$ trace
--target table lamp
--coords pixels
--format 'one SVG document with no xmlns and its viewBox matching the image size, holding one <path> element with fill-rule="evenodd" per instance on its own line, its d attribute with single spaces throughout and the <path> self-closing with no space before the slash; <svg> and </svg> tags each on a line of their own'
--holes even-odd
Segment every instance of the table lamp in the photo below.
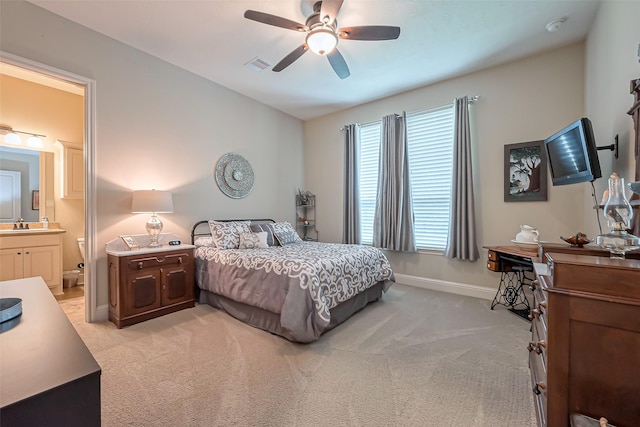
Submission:
<svg viewBox="0 0 640 427">
<path fill-rule="evenodd" d="M 624 259 L 627 252 L 640 249 L 640 239 L 626 231 L 629 229 L 633 215 L 633 210 L 631 205 L 624 194 L 624 179 L 614 172 L 609 179 L 609 188 L 607 201 L 604 205 L 603 212 L 609 228 L 609 233 L 596 236 L 596 243 L 601 247 L 610 251 L 611 258 Z"/>
<path fill-rule="evenodd" d="M 151 216 L 146 225 L 146 229 L 152 239 L 148 247 L 159 247 L 163 245 L 158 243 L 158 236 L 163 228 L 163 224 L 156 213 L 173 213 L 173 207 L 172 193 L 168 191 L 148 190 L 139 190 L 133 192 L 131 213 L 151 213 Z"/>
</svg>

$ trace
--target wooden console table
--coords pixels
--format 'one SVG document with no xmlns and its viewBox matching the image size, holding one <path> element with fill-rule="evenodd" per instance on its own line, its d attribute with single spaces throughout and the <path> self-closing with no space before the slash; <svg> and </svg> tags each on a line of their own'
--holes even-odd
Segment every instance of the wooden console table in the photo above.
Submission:
<svg viewBox="0 0 640 427">
<path fill-rule="evenodd" d="M 533 280 L 525 274 L 533 271 L 533 263 L 537 258 L 537 254 L 535 246 L 532 250 L 524 250 L 517 246 L 484 246 L 488 251 L 487 269 L 501 273 L 500 284 L 491 305 L 492 311 L 496 305 L 502 305 L 508 308 L 512 312 L 528 320 L 530 315 L 530 307 L 529 302 L 523 288 L 524 283 Z"/>
<path fill-rule="evenodd" d="M 41 277 L 0 282 L 0 296 L 22 298 L 22 315 L 9 321 L 1 323 L 0 342 L 0 426 L 101 426 L 100 380 L 101 369 L 47 287 Z"/>
</svg>

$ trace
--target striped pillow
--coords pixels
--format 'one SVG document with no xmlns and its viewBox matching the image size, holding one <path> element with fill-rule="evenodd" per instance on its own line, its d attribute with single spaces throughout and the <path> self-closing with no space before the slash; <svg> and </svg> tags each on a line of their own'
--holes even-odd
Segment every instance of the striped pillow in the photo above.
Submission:
<svg viewBox="0 0 640 427">
<path fill-rule="evenodd" d="M 251 224 L 250 227 L 252 232 L 267 232 L 267 242 L 268 246 L 278 246 L 280 245 L 274 237 L 274 233 L 273 224 L 269 223 L 263 224 Z"/>
</svg>

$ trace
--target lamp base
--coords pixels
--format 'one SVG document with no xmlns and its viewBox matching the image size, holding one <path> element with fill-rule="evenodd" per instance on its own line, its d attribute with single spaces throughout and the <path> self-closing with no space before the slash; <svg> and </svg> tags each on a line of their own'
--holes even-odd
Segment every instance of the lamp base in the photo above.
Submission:
<svg viewBox="0 0 640 427">
<path fill-rule="evenodd" d="M 611 258 L 618 259 L 625 259 L 625 254 L 628 252 L 640 249 L 640 238 L 637 237 L 624 231 L 620 231 L 616 230 L 604 235 L 598 235 L 596 238 L 596 244 L 605 249 L 609 250 Z"/>
<path fill-rule="evenodd" d="M 149 234 L 151 238 L 151 242 L 147 247 L 154 248 L 163 246 L 158 242 L 158 237 L 163 228 L 163 224 L 160 220 L 155 213 L 153 213 L 146 225 L 146 229 Z"/>
</svg>

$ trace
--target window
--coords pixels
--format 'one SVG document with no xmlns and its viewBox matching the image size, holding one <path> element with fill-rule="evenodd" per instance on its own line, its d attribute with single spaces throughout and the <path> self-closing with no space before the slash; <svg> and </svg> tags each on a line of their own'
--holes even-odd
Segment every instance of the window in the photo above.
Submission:
<svg viewBox="0 0 640 427">
<path fill-rule="evenodd" d="M 439 108 L 413 113 L 407 115 L 407 135 L 409 163 L 415 225 L 415 236 L 418 249 L 443 251 L 446 247 L 448 235 L 453 155 L 454 113 L 454 105 L 448 105 Z M 360 189 L 361 240 L 363 244 L 372 244 L 377 184 L 379 151 L 381 135 L 381 120 L 361 127 Z"/>
<path fill-rule="evenodd" d="M 359 170 L 360 171 L 359 182 L 360 203 L 361 239 L 363 244 L 373 244 L 373 225 L 377 192 L 378 168 L 381 133 L 381 120 L 373 123 L 360 126 L 360 138 L 361 146 Z"/>
</svg>

